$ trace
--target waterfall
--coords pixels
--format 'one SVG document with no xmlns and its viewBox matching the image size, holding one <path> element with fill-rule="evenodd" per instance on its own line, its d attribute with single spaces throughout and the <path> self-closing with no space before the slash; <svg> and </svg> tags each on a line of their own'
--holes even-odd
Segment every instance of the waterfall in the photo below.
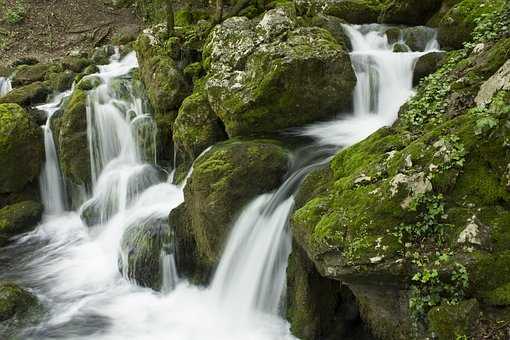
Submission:
<svg viewBox="0 0 510 340">
<path fill-rule="evenodd" d="M 314 138 L 318 143 L 326 145 L 347 146 L 362 140 L 383 126 L 391 126 L 397 118 L 400 106 L 414 94 L 413 87 L 413 73 L 415 64 L 420 57 L 427 53 L 438 50 L 439 46 L 435 33 L 430 35 L 424 52 L 408 52 L 394 53 L 393 48 L 396 43 L 390 44 L 385 33 L 387 26 L 373 24 L 369 25 L 342 25 L 351 42 L 352 50 L 350 54 L 357 81 L 353 96 L 353 114 L 342 114 L 340 118 L 334 121 L 314 124 L 306 128 L 303 134 Z"/>
<path fill-rule="evenodd" d="M 50 103 L 37 106 L 36 108 L 46 113 L 47 117 L 45 125 L 42 126 L 44 138 L 45 160 L 44 165 L 39 180 L 41 196 L 42 201 L 45 208 L 45 212 L 49 214 L 60 214 L 64 212 L 66 208 L 66 202 L 67 200 L 64 185 L 60 168 L 56 149 L 51 128 L 51 119 L 55 112 L 60 109 L 65 98 L 72 94 L 72 90 L 57 94 Z"/>
<path fill-rule="evenodd" d="M 0 97 L 5 95 L 12 90 L 12 87 L 10 78 L 6 77 L 0 77 Z"/>
<path fill-rule="evenodd" d="M 41 177 L 41 190 L 48 215 L 37 230 L 19 240 L 41 248 L 32 249 L 30 257 L 22 261 L 24 280 L 37 283 L 37 291 L 49 309 L 46 320 L 22 337 L 28 339 L 74 339 L 119 340 L 129 338 L 140 340 L 285 340 L 296 339 L 290 334 L 289 325 L 283 318 L 287 260 L 291 250 L 291 237 L 288 221 L 294 205 L 295 194 L 304 176 L 314 169 L 325 165 L 339 148 L 356 143 L 383 126 L 391 125 L 396 119 L 400 105 L 413 93 L 412 84 L 413 68 L 416 61 L 424 52 L 393 53 L 384 32 L 386 28 L 379 25 L 343 26 L 352 44 L 351 58 L 358 81 L 353 94 L 353 110 L 349 113 L 339 113 L 339 118 L 331 122 L 315 124 L 303 129 L 300 134 L 315 138 L 317 142 L 294 153 L 290 174 L 278 190 L 255 197 L 233 222 L 232 231 L 210 287 L 194 287 L 177 275 L 172 244 L 164 244 L 163 248 L 155 257 L 159 260 L 162 290 L 158 292 L 135 285 L 128 274 L 130 250 L 122 248 L 123 238 L 141 227 L 164 221 L 172 210 L 184 201 L 183 186 L 171 185 L 170 176 L 157 167 L 155 135 L 157 127 L 131 84 L 131 71 L 138 66 L 134 52 L 121 59 L 117 52 L 109 64 L 101 67 L 99 74 L 89 75 L 100 79 L 100 85 L 87 93 L 87 132 L 92 174 L 92 194 L 79 210 L 63 213 L 66 201 L 50 128 L 51 116 L 66 93 L 56 97 L 53 103 L 39 107 L 49 114 L 45 129 L 46 162 Z M 426 51 L 437 49 L 437 43 L 432 36 Z"/>
</svg>

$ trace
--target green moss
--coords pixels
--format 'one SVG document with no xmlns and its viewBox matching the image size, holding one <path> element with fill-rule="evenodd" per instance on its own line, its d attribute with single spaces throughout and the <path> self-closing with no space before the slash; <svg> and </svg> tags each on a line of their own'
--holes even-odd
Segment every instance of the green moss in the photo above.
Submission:
<svg viewBox="0 0 510 340">
<path fill-rule="evenodd" d="M 46 80 L 48 76 L 52 73 L 57 73 L 62 71 L 61 66 L 56 64 L 44 64 L 40 64 L 30 65 L 22 65 L 17 67 L 13 75 L 12 82 L 14 86 L 23 86 L 38 81 L 42 81 Z"/>
<path fill-rule="evenodd" d="M 258 195 L 275 189 L 280 183 L 287 170 L 288 161 L 286 151 L 275 143 L 266 141 L 246 141 L 232 140 L 227 142 L 217 144 L 209 151 L 194 162 L 192 174 L 185 188 L 186 220 L 190 221 L 190 228 L 188 238 L 194 239 L 196 244 L 196 258 L 200 268 L 212 268 L 218 261 L 236 214 L 252 199 Z"/>
<path fill-rule="evenodd" d="M 31 119 L 27 112 L 16 104 L 0 104 L 0 161 L 2 165 L 2 170 L 0 173 L 0 193 L 18 192 L 22 190 L 28 183 L 33 181 L 37 178 L 42 164 L 43 156 L 43 139 L 41 129 Z"/>
<path fill-rule="evenodd" d="M 56 118 L 54 125 L 55 125 L 54 132 L 58 138 L 54 138 L 58 144 L 59 154 L 59 158 L 63 175 L 75 185 L 89 185 L 91 178 L 91 169 L 89 156 L 87 132 L 86 105 L 87 93 L 80 89 L 76 89 L 71 96 L 68 102 L 65 104 L 62 116 Z"/>
<path fill-rule="evenodd" d="M 42 215 L 43 209 L 42 205 L 40 203 L 31 201 L 22 202 L 7 206 L 0 209 L 0 234 L 4 236 L 12 236 L 29 231 L 36 226 L 36 225 L 40 220 Z"/>
<path fill-rule="evenodd" d="M 18 339 L 23 330 L 30 326 L 32 326 L 39 322 L 42 314 L 42 309 L 36 297 L 24 289 L 23 289 L 12 283 L 0 283 L 0 334 L 7 339 Z"/>
<path fill-rule="evenodd" d="M 11 91 L 6 95 L 0 98 L 0 103 L 14 103 L 23 106 L 28 106 L 40 103 L 46 101 L 47 97 L 51 92 L 51 88 L 48 87 L 45 83 L 41 82 L 35 82 L 28 85 L 16 88 Z"/>
</svg>

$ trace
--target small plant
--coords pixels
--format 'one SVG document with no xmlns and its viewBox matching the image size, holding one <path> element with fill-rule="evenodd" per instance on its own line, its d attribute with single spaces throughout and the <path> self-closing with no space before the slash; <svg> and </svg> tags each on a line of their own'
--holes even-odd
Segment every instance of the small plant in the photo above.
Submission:
<svg viewBox="0 0 510 340">
<path fill-rule="evenodd" d="M 413 224 L 400 224 L 396 229 L 394 234 L 398 239 L 400 244 L 404 245 L 408 244 L 419 243 L 426 238 L 431 238 L 438 241 L 443 241 L 446 225 L 441 222 L 445 212 L 442 194 L 434 195 L 430 195 L 422 194 L 413 199 L 409 208 L 410 210 L 419 212 L 418 221 Z"/>
<path fill-rule="evenodd" d="M 450 255 L 445 253 L 440 253 L 431 258 L 420 259 L 419 257 L 413 261 L 420 270 L 411 277 L 412 284 L 411 289 L 411 296 L 409 302 L 410 315 L 415 324 L 424 321 L 426 315 L 431 308 L 443 304 L 456 304 L 464 298 L 466 289 L 468 288 L 469 280 L 468 272 L 462 264 L 455 262 L 453 264 L 453 269 L 449 276 L 447 273 L 441 274 L 438 268 L 447 266 L 451 263 Z"/>
<path fill-rule="evenodd" d="M 23 21 L 26 15 L 26 8 L 24 3 L 22 0 L 18 0 L 12 5 L 7 7 L 6 11 L 5 12 L 4 18 L 8 23 L 12 25 L 17 24 Z"/>
</svg>

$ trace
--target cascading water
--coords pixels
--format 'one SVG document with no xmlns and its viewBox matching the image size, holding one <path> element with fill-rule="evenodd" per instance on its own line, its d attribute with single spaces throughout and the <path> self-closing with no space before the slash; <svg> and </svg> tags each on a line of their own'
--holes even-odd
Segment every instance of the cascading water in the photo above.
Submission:
<svg viewBox="0 0 510 340">
<path fill-rule="evenodd" d="M 78 211 L 83 216 L 90 212 L 97 217 L 89 221 L 92 228 L 85 227 L 76 211 L 46 216 L 44 223 L 34 232 L 21 239 L 15 247 L 19 252 L 16 279 L 34 288 L 49 309 L 47 318 L 39 326 L 26 330 L 25 339 L 92 339 L 117 340 L 129 338 L 140 340 L 172 339 L 177 340 L 275 340 L 294 339 L 281 315 L 286 283 L 285 273 L 291 246 L 291 236 L 287 226 L 294 203 L 294 194 L 304 176 L 312 169 L 325 164 L 338 147 L 348 146 L 364 138 L 379 128 L 394 123 L 400 105 L 412 94 L 412 76 L 414 63 L 423 52 L 393 53 L 380 25 L 365 26 L 343 26 L 353 45 L 351 56 L 358 81 L 355 91 L 353 113 L 332 122 L 316 124 L 303 130 L 302 134 L 317 139 L 318 143 L 295 155 L 292 174 L 276 192 L 259 196 L 246 207 L 235 223 L 211 286 L 205 289 L 191 286 L 178 278 L 171 248 L 161 253 L 162 294 L 136 286 L 120 274 L 118 268 L 119 259 L 126 274 L 128 253 L 119 252 L 122 236 L 134 226 L 167 218 L 169 212 L 183 201 L 183 188 L 165 181 L 166 176 L 156 167 L 154 134 L 155 128 L 151 118 L 144 111 L 142 102 L 130 85 L 128 73 L 138 65 L 134 53 L 121 60 L 117 56 L 97 74 L 102 84 L 89 92 L 87 113 L 89 145 L 93 177 L 92 197 Z M 54 148 L 48 138 L 47 161 L 53 168 L 45 166 L 43 174 L 49 184 L 58 168 L 57 158 L 51 154 Z M 55 186 L 47 184 L 41 187 L 45 201 L 56 195 Z M 45 202 L 48 212 L 58 212 L 60 208 Z M 59 104 L 48 104 L 48 129 L 52 110 Z M 429 45 L 430 50 L 438 47 L 433 39 Z M 25 250 L 33 243 L 38 248 Z"/>
<path fill-rule="evenodd" d="M 72 90 L 56 95 L 50 103 L 38 106 L 37 109 L 44 111 L 47 116 L 46 124 L 42 126 L 44 138 L 45 155 L 46 159 L 39 179 L 41 196 L 44 207 L 47 214 L 60 214 L 64 212 L 66 208 L 66 197 L 64 185 L 60 171 L 56 149 L 51 128 L 51 119 L 53 115 L 61 106 L 64 99 L 71 94 Z"/>
<path fill-rule="evenodd" d="M 5 95 L 12 90 L 12 87 L 10 78 L 6 77 L 0 77 L 0 97 Z"/>
</svg>

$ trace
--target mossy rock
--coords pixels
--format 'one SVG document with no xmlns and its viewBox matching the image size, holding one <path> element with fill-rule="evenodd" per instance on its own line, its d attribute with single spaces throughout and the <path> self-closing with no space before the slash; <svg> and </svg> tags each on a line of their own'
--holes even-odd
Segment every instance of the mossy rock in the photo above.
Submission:
<svg viewBox="0 0 510 340">
<path fill-rule="evenodd" d="M 63 58 L 61 62 L 62 65 L 65 70 L 69 70 L 73 72 L 78 73 L 82 72 L 85 68 L 92 64 L 91 60 L 83 57 L 77 56 L 68 56 L 64 58 Z"/>
<path fill-rule="evenodd" d="M 43 138 L 41 129 L 31 119 L 28 113 L 17 104 L 0 104 L 0 161 L 2 164 L 2 170 L 0 173 L 0 194 L 4 193 L 17 192 L 22 191 L 27 184 L 34 181 L 39 174 L 44 156 Z"/>
<path fill-rule="evenodd" d="M 7 339 L 18 339 L 19 333 L 24 328 L 34 324 L 40 319 L 42 309 L 36 297 L 26 290 L 14 284 L 5 282 L 0 284 L 0 334 Z"/>
<path fill-rule="evenodd" d="M 14 103 L 23 106 L 28 106 L 38 104 L 46 101 L 47 97 L 52 91 L 50 87 L 46 83 L 42 82 L 35 82 L 28 85 L 16 88 L 9 92 L 7 95 L 0 97 L 0 104 L 5 103 Z"/>
<path fill-rule="evenodd" d="M 172 251 L 174 242 L 173 233 L 166 218 L 159 219 L 152 218 L 136 223 L 128 227 L 124 233 L 121 243 L 121 255 L 119 259 L 119 268 L 122 274 L 129 279 L 144 287 L 149 287 L 159 291 L 162 287 L 161 258 L 162 253 Z"/>
<path fill-rule="evenodd" d="M 32 201 L 25 201 L 15 204 L 9 205 L 0 209 L 0 244 L 5 243 L 10 237 L 18 235 L 31 230 L 40 222 L 43 211 L 43 207 L 40 203 Z"/>
<path fill-rule="evenodd" d="M 177 110 L 184 98 L 188 96 L 191 92 L 191 86 L 186 80 L 182 72 L 177 63 L 180 54 L 177 42 L 170 45 L 169 51 L 166 50 L 168 46 L 164 46 L 164 42 L 157 37 L 158 34 L 154 28 L 155 32 L 147 31 L 140 35 L 135 44 L 135 47 L 140 65 L 140 71 L 141 79 L 145 85 L 147 96 L 156 114 L 165 114 Z M 175 57 L 175 61 L 172 57 Z"/>
<path fill-rule="evenodd" d="M 415 26 L 419 25 L 423 25 L 440 9 L 442 2 L 441 0 L 379 0 L 381 11 L 379 21 L 384 23 L 395 24 L 411 25 Z"/>
<path fill-rule="evenodd" d="M 30 84 L 37 81 L 42 81 L 46 80 L 49 74 L 61 72 L 62 70 L 60 66 L 56 64 L 44 64 L 40 64 L 30 65 L 22 65 L 17 67 L 12 77 L 12 83 L 14 87 L 22 86 Z"/>
<path fill-rule="evenodd" d="M 469 339 L 478 328 L 479 312 L 479 305 L 477 299 L 472 299 L 451 305 L 444 305 L 432 308 L 428 313 L 429 329 L 438 340 L 445 340 L 458 339 L 462 337 L 465 337 Z"/>
<path fill-rule="evenodd" d="M 195 161 L 193 165 L 193 171 L 185 188 L 185 216 L 181 216 L 180 221 L 189 221 L 189 227 L 185 229 L 181 226 L 175 229 L 187 230 L 192 235 L 187 235 L 185 239 L 192 239 L 197 247 L 193 250 L 197 267 L 210 273 L 218 262 L 236 215 L 248 202 L 258 195 L 276 189 L 281 182 L 288 168 L 288 154 L 278 143 L 266 140 L 248 141 L 231 140 L 216 145 L 209 151 Z M 190 255 L 181 253 L 181 258 Z"/>
<path fill-rule="evenodd" d="M 62 173 L 66 179 L 76 186 L 89 186 L 91 179 L 91 168 L 89 156 L 89 150 L 87 134 L 87 125 L 86 108 L 87 96 L 86 92 L 80 89 L 75 89 L 69 100 L 65 104 L 61 116 L 56 116 L 53 122 L 53 131 L 59 152 L 59 157 Z"/>
<path fill-rule="evenodd" d="M 464 43 L 470 41 L 471 35 L 476 25 L 476 20 L 484 15 L 493 12 L 505 5 L 505 0 L 463 0 L 456 4 L 445 13 L 439 21 L 438 26 L 438 37 L 440 44 L 443 48 L 460 49 Z"/>
<path fill-rule="evenodd" d="M 71 71 L 66 71 L 58 73 L 50 73 L 47 77 L 47 83 L 52 90 L 56 92 L 62 92 L 68 89 L 70 89 L 74 81 L 75 73 Z"/>
<path fill-rule="evenodd" d="M 204 58 L 208 73 L 206 88 L 209 102 L 213 110 L 225 125 L 225 129 L 230 137 L 256 135 L 271 133 L 292 127 L 301 126 L 317 120 L 330 118 L 351 105 L 351 94 L 356 82 L 349 56 L 346 49 L 335 40 L 328 31 L 315 27 L 297 27 L 296 18 L 291 11 L 279 8 L 267 12 L 260 21 L 237 17 L 228 19 L 214 29 L 204 49 Z"/>
<path fill-rule="evenodd" d="M 101 78 L 97 76 L 86 76 L 80 80 L 76 86 L 79 89 L 85 91 L 89 91 L 95 88 L 101 84 L 102 82 Z"/>
<path fill-rule="evenodd" d="M 173 137 L 177 154 L 180 171 L 179 178 L 185 175 L 194 160 L 208 147 L 227 138 L 225 131 L 223 129 L 219 120 L 210 107 L 204 92 L 199 90 L 192 95 L 186 98 L 181 106 L 173 127 Z"/>
</svg>

